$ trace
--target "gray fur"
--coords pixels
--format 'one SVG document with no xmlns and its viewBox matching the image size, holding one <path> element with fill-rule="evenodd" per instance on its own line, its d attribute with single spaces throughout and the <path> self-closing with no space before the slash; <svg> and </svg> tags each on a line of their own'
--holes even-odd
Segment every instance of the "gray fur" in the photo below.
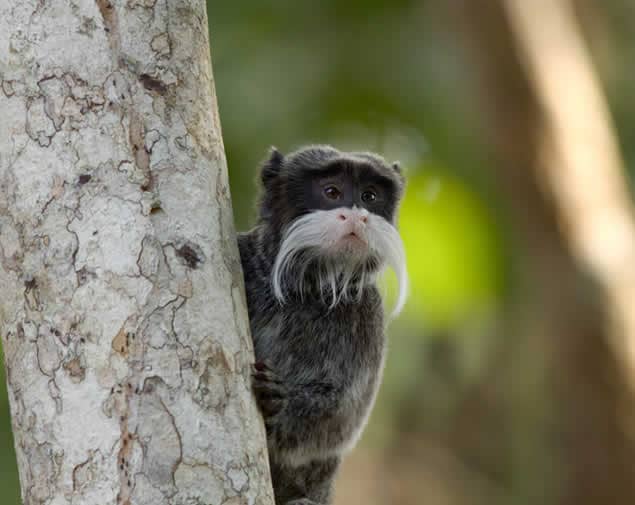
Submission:
<svg viewBox="0 0 635 505">
<path fill-rule="evenodd" d="M 385 348 L 384 322 L 382 300 L 373 281 L 363 285 L 360 297 L 343 298 L 334 306 L 318 294 L 309 268 L 305 291 L 298 296 L 287 296 L 282 304 L 273 293 L 271 276 L 283 231 L 296 217 L 291 209 L 285 209 L 279 194 L 273 206 L 266 203 L 272 196 L 270 192 L 285 184 L 280 175 L 290 170 L 315 169 L 321 159 L 345 158 L 346 154 L 329 147 L 316 146 L 284 159 L 277 150 L 263 168 L 264 192 L 260 223 L 249 232 L 239 234 L 239 247 L 244 272 L 250 322 L 256 358 L 253 375 L 253 390 L 265 421 L 273 482 L 277 505 L 326 505 L 331 503 L 333 481 L 343 454 L 355 444 L 365 424 L 375 398 L 382 372 Z M 353 157 L 383 164 L 381 170 L 393 170 L 380 157 L 369 155 Z"/>
</svg>

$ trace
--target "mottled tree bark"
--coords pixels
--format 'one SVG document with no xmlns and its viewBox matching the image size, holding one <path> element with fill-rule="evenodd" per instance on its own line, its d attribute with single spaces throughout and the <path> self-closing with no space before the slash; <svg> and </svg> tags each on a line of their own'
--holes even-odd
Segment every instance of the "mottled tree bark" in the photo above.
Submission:
<svg viewBox="0 0 635 505">
<path fill-rule="evenodd" d="M 0 5 L 0 324 L 23 499 L 26 505 L 185 504 L 273 504 L 263 428 L 249 392 L 249 369 L 252 353 L 210 62 L 205 4 L 202 0 L 56 0 L 10 0 Z"/>
</svg>

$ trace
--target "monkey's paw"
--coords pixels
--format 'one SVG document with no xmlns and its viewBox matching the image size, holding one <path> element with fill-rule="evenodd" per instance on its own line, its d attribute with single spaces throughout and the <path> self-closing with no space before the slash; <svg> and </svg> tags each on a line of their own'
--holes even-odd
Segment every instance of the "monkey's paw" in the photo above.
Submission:
<svg viewBox="0 0 635 505">
<path fill-rule="evenodd" d="M 257 362 L 253 365 L 252 376 L 252 386 L 258 406 L 267 424 L 273 420 L 284 408 L 287 402 L 287 389 L 276 373 L 264 362 Z"/>
</svg>

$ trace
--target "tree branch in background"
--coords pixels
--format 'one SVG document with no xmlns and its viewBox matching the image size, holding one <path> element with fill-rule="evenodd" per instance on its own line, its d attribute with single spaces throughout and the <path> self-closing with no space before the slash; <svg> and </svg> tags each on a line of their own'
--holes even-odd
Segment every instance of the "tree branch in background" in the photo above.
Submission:
<svg viewBox="0 0 635 505">
<path fill-rule="evenodd" d="M 550 353 L 544 370 L 536 370 L 534 381 L 545 381 L 537 391 L 543 396 L 556 394 L 556 413 L 545 439 L 555 451 L 554 470 L 564 472 L 551 477 L 562 504 L 589 505 L 635 502 L 635 482 L 631 479 L 635 450 L 624 428 L 624 405 L 632 396 L 632 367 L 627 349 L 634 334 L 624 304 L 633 269 L 627 261 L 632 244 L 631 209 L 606 108 L 570 7 L 558 0 L 531 2 L 504 0 L 486 0 L 482 2 L 459 2 L 455 12 L 467 37 L 465 46 L 482 78 L 483 111 L 497 163 L 492 164 L 509 206 L 509 225 L 518 244 L 519 258 L 517 299 L 507 321 L 509 334 L 525 335 L 513 345 L 524 342 L 513 361 L 518 365 L 534 366 L 537 353 Z M 525 384 L 516 393 L 516 423 L 532 416 Z M 530 502 L 540 502 L 539 484 L 534 477 L 525 484 Z M 609 305 L 618 324 L 608 324 L 605 315 Z M 544 454 L 534 460 L 544 470 Z M 619 326 L 619 340 L 612 337 Z M 596 293 L 607 294 L 604 301 Z"/>
<path fill-rule="evenodd" d="M 575 255 L 605 290 L 614 325 L 614 342 L 617 356 L 624 365 L 625 377 L 635 393 L 635 218 L 609 110 L 580 31 L 571 2 L 567 0 L 538 0 L 531 2 L 520 0 L 504 0 L 503 4 L 536 97 L 542 109 L 545 123 L 539 148 L 539 166 L 547 188 L 554 199 L 563 233 Z"/>
</svg>

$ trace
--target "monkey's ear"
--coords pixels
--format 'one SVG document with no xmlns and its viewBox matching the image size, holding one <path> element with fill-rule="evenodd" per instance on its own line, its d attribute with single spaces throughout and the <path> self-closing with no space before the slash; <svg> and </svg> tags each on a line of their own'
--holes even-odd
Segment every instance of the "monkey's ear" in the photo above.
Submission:
<svg viewBox="0 0 635 505">
<path fill-rule="evenodd" d="M 391 166 L 395 172 L 398 176 L 402 183 L 402 185 L 405 181 L 405 178 L 402 172 L 400 164 L 398 161 L 394 161 Z"/>
<path fill-rule="evenodd" d="M 261 179 L 263 184 L 266 189 L 273 179 L 277 177 L 280 171 L 284 157 L 282 153 L 275 147 L 271 146 L 268 160 L 263 164 L 261 171 Z"/>
</svg>

